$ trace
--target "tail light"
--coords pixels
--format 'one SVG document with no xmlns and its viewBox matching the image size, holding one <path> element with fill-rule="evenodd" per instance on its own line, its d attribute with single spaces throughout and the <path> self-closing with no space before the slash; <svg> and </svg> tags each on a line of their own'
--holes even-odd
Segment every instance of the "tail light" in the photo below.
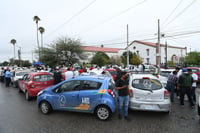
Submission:
<svg viewBox="0 0 200 133">
<path fill-rule="evenodd" d="M 164 99 L 169 99 L 170 95 L 169 91 L 165 90 L 164 93 Z"/>
<path fill-rule="evenodd" d="M 115 97 L 115 95 L 113 91 L 114 90 L 108 89 L 108 93 L 113 97 Z"/>
<path fill-rule="evenodd" d="M 130 97 L 133 97 L 133 90 L 131 88 L 129 91 Z"/>
</svg>

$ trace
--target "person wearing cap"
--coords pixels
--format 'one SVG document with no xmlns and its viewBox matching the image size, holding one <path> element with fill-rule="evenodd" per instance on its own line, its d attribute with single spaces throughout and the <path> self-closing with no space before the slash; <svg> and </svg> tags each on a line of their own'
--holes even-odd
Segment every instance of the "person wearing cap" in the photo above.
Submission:
<svg viewBox="0 0 200 133">
<path fill-rule="evenodd" d="M 182 74 L 179 78 L 178 83 L 178 85 L 180 89 L 180 105 L 184 105 L 184 97 L 186 93 L 188 98 L 188 99 L 192 108 L 194 105 L 193 101 L 191 97 L 191 92 L 193 80 L 192 76 L 189 74 L 187 68 L 182 68 Z"/>
</svg>

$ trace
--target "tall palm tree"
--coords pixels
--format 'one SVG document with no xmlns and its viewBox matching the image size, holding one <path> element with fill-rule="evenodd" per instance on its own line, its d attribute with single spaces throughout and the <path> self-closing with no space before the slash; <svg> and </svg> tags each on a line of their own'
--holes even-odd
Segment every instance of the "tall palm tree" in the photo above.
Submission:
<svg viewBox="0 0 200 133">
<path fill-rule="evenodd" d="M 11 39 L 10 43 L 13 44 L 14 49 L 14 53 L 13 64 L 14 66 L 15 56 L 15 48 L 16 40 L 15 39 Z"/>
<path fill-rule="evenodd" d="M 36 26 L 37 30 L 36 28 L 37 38 L 37 42 L 39 55 L 39 61 L 40 59 L 40 48 L 39 44 L 38 31 L 38 23 L 40 20 L 41 19 L 37 16 L 34 16 L 33 18 L 33 22 L 34 20 L 36 22 Z"/>
<path fill-rule="evenodd" d="M 39 27 L 38 31 L 39 29 L 41 36 L 41 47 L 43 50 L 43 34 L 45 31 L 46 30 L 42 27 Z"/>
</svg>

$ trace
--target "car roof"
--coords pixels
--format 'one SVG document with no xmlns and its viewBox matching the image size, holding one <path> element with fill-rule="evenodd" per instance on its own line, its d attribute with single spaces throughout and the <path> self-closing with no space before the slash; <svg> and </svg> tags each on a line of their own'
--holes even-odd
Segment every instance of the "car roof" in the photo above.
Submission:
<svg viewBox="0 0 200 133">
<path fill-rule="evenodd" d="M 32 72 L 28 74 L 32 75 L 53 75 L 51 73 L 47 72 Z"/>
<path fill-rule="evenodd" d="M 88 75 L 90 76 L 77 76 L 71 79 L 85 80 L 99 80 L 97 81 L 109 80 L 112 78 L 108 76 L 107 76 L 93 75 L 95 76 Z"/>
<path fill-rule="evenodd" d="M 157 77 L 151 74 L 131 74 L 132 79 L 141 79 L 145 77 L 147 77 L 151 79 L 159 79 Z"/>
</svg>

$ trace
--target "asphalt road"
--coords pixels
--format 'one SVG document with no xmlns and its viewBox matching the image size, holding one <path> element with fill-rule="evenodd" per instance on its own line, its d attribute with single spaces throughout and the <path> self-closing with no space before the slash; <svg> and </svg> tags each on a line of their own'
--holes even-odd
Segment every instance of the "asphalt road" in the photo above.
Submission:
<svg viewBox="0 0 200 133">
<path fill-rule="evenodd" d="M 26 101 L 23 93 L 18 93 L 17 89 L 12 87 L 6 88 L 4 86 L 1 82 L 0 85 L 0 133 L 200 133 L 200 123 L 196 108 L 195 109 L 191 109 L 187 100 L 184 107 L 180 107 L 177 100 L 172 105 L 172 111 L 169 115 L 165 113 L 133 111 L 129 110 L 129 115 L 132 120 L 130 123 L 123 119 L 118 121 L 116 112 L 110 121 L 103 122 L 98 120 L 94 115 L 90 114 L 58 111 L 55 111 L 48 115 L 43 115 L 38 109 L 36 105 L 36 100 Z"/>
</svg>

